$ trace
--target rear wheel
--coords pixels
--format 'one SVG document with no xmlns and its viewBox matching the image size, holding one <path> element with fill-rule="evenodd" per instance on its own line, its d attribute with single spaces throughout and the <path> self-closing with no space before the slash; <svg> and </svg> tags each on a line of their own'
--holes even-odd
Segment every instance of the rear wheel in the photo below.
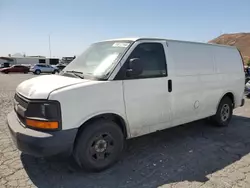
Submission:
<svg viewBox="0 0 250 188">
<path fill-rule="evenodd" d="M 35 74 L 39 75 L 40 73 L 41 75 L 41 71 L 38 69 L 39 70 L 35 70 Z"/>
<path fill-rule="evenodd" d="M 74 157 L 79 166 L 83 168 L 88 171 L 101 171 L 109 167 L 118 161 L 119 157 L 120 157 L 124 147 L 124 137 L 122 132 L 119 126 L 115 122 L 101 119 L 87 125 L 87 127 L 79 134 L 74 150 Z"/>
<path fill-rule="evenodd" d="M 222 127 L 224 126 L 228 126 L 232 117 L 233 111 L 233 101 L 228 97 L 224 97 L 221 101 L 218 107 L 216 115 L 212 117 L 212 119 L 216 126 Z"/>
</svg>

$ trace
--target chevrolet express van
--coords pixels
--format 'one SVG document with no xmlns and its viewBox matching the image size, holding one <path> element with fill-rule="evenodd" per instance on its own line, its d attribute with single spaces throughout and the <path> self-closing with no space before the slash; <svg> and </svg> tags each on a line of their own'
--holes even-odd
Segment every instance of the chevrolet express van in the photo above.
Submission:
<svg viewBox="0 0 250 188">
<path fill-rule="evenodd" d="M 129 38 L 104 41 L 95 43 L 74 60 L 58 75 L 49 75 L 39 76 L 25 81 L 18 85 L 14 99 L 14 109 L 8 116 L 8 125 L 14 142 L 19 150 L 31 155 L 43 157 L 65 153 L 72 154 L 77 163 L 83 168 L 90 171 L 101 171 L 113 165 L 119 158 L 124 148 L 125 140 L 208 117 L 218 126 L 228 126 L 234 109 L 244 105 L 244 95 L 245 79 L 243 63 L 239 51 L 234 47 L 163 39 L 145 38 Z"/>
</svg>

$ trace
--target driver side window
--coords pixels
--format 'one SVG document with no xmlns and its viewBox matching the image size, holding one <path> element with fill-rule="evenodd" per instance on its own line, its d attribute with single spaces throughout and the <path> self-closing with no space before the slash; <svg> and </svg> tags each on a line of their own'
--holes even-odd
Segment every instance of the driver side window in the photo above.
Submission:
<svg viewBox="0 0 250 188">
<path fill-rule="evenodd" d="M 128 59 L 124 64 L 120 71 L 118 73 L 115 79 L 115 80 L 128 79 L 141 79 L 159 77 L 166 77 L 167 75 L 167 70 L 165 54 L 163 46 L 161 43 L 142 43 L 137 46 L 136 47 L 130 55 Z M 132 78 L 127 76 L 126 72 L 128 68 L 128 61 L 131 59 L 135 59 L 133 58 L 138 58 L 141 60 L 142 64 L 142 68 L 143 70 L 141 74 L 136 76 Z"/>
</svg>

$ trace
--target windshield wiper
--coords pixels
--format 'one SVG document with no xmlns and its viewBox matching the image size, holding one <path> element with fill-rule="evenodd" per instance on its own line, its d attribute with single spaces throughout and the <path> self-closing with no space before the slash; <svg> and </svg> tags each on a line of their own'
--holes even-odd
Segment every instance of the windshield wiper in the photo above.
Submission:
<svg viewBox="0 0 250 188">
<path fill-rule="evenodd" d="M 83 72 L 77 71 L 71 70 L 73 71 L 66 71 L 66 73 L 70 73 L 82 79 L 84 79 Z"/>
</svg>

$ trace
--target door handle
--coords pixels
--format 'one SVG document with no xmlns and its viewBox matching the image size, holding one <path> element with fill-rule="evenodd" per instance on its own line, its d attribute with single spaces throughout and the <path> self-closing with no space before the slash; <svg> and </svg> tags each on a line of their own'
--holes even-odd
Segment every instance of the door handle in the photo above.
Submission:
<svg viewBox="0 0 250 188">
<path fill-rule="evenodd" d="M 172 92 L 172 80 L 168 80 L 168 91 L 171 92 Z"/>
</svg>

